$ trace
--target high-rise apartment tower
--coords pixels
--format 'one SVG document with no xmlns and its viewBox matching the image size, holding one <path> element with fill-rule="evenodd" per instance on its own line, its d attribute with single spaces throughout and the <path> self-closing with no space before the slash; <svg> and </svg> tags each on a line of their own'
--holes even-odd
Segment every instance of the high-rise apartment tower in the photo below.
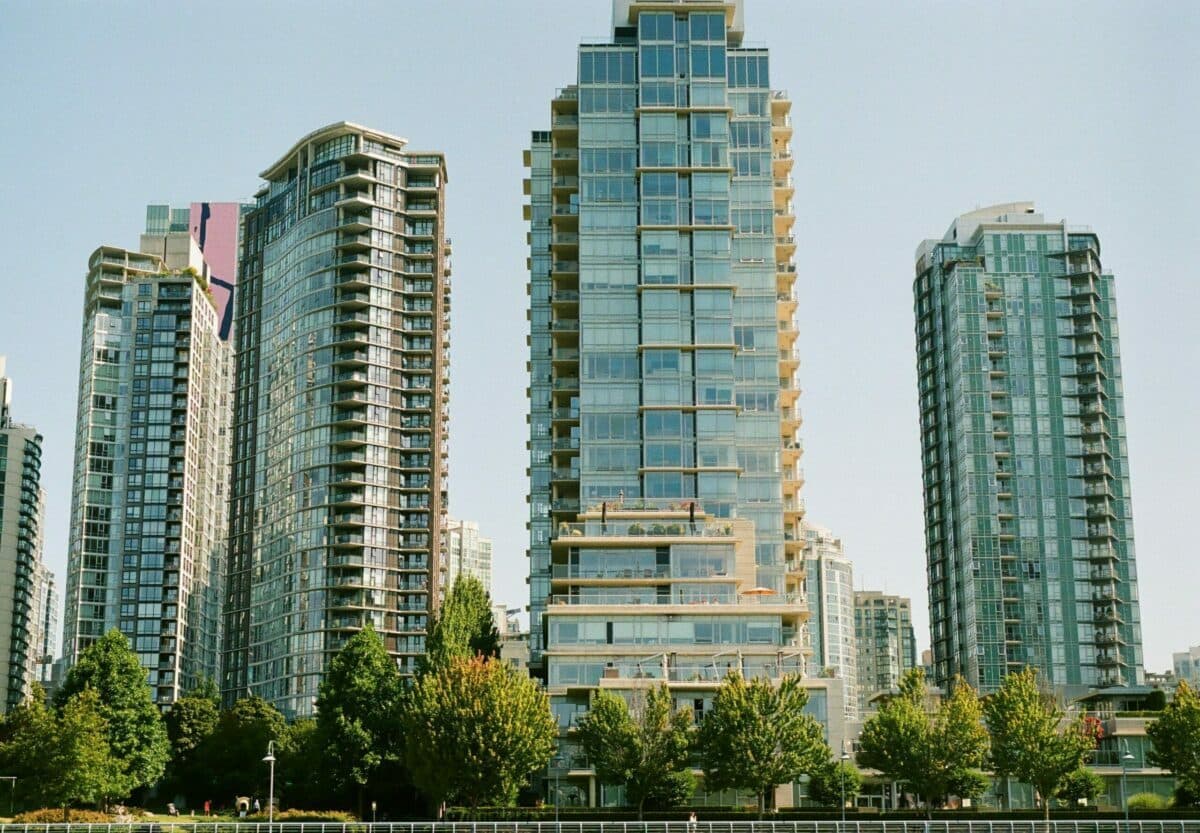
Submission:
<svg viewBox="0 0 1200 833">
<path fill-rule="evenodd" d="M 806 639 L 812 652 L 809 663 L 809 673 L 813 676 L 835 676 L 845 680 L 845 707 L 847 720 L 857 719 L 859 708 L 857 687 L 858 681 L 855 618 L 855 596 L 853 586 L 853 565 L 845 555 L 842 542 L 829 529 L 812 524 L 805 520 L 800 527 L 803 535 L 806 570 L 807 601 L 810 616 L 806 624 Z"/>
<path fill-rule="evenodd" d="M 486 591 L 492 593 L 493 561 L 493 543 L 491 539 L 481 536 L 478 522 L 449 519 L 446 526 L 447 548 L 447 574 L 445 592 L 448 593 L 460 575 L 470 575 L 478 579 Z M 499 626 L 503 626 L 503 620 L 498 620 Z"/>
<path fill-rule="evenodd" d="M 137 652 L 158 703 L 167 705 L 204 677 L 217 677 L 220 583 L 225 550 L 232 345 L 221 333 L 222 312 L 214 290 L 214 279 L 232 282 L 232 263 L 209 262 L 189 221 L 205 206 L 219 206 L 223 222 L 205 223 L 205 238 L 236 247 L 238 204 L 195 203 L 190 209 L 148 206 L 146 228 L 137 251 L 103 245 L 90 257 L 85 292 L 63 642 L 66 667 L 107 630 L 119 628 Z"/>
<path fill-rule="evenodd" d="M 857 591 L 854 595 L 854 613 L 859 705 L 864 710 L 872 696 L 880 692 L 886 692 L 896 687 L 904 673 L 917 666 L 915 636 L 911 618 L 911 604 L 910 599 L 874 591 Z"/>
<path fill-rule="evenodd" d="M 614 4 L 612 39 L 579 47 L 576 83 L 559 91 L 551 102 L 549 130 L 535 132 L 527 152 L 531 275 L 530 598 L 532 664 L 544 676 L 563 731 L 597 687 L 632 688 L 655 679 L 668 679 L 679 701 L 702 713 L 721 675 L 738 668 L 749 676 L 778 677 L 806 666 L 800 627 L 806 616 L 802 549 L 795 340 L 790 101 L 770 85 L 768 50 L 744 45 L 741 2 L 618 2 Z"/>
<path fill-rule="evenodd" d="M 31 693 L 33 684 L 39 681 L 45 657 L 45 586 L 49 574 L 43 562 L 44 495 L 40 482 L 43 438 L 34 427 L 15 422 L 10 411 L 13 386 L 6 374 L 6 358 L 0 355 L 0 708 L 6 711 L 16 706 Z"/>
<path fill-rule="evenodd" d="M 265 181 L 244 220 L 235 327 L 237 357 L 232 490 L 222 686 L 224 698 L 260 695 L 291 716 L 310 716 L 326 661 L 355 633 L 371 622 L 402 670 L 411 671 L 420 655 L 442 575 L 446 496 L 450 245 L 444 229 L 445 161 L 441 153 L 408 151 L 405 139 L 342 121 L 304 136 L 261 175 Z"/>
<path fill-rule="evenodd" d="M 914 286 L 931 631 L 937 684 L 946 685 L 958 673 L 986 692 L 996 688 L 1006 673 L 1032 665 L 1054 686 L 1079 687 L 1138 684 L 1142 678 L 1142 650 L 1118 334 L 1113 275 L 1101 269 L 1099 237 L 1089 228 L 1047 221 L 1027 202 L 981 208 L 957 218 L 942 239 L 925 241 L 917 250 Z"/>
</svg>

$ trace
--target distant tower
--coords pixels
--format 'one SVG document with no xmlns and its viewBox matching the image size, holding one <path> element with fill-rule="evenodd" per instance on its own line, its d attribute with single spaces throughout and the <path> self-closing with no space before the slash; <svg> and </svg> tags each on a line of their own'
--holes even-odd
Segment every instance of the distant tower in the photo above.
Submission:
<svg viewBox="0 0 1200 833">
<path fill-rule="evenodd" d="M 11 415 L 12 382 L 6 375 L 6 358 L 0 355 L 0 708 L 10 710 L 31 694 L 33 684 L 40 680 L 45 652 L 45 587 L 49 574 L 43 562 L 44 494 L 40 484 L 42 437 L 34 427 L 15 422 Z"/>
<path fill-rule="evenodd" d="M 853 584 L 853 565 L 845 556 L 841 540 L 828 529 L 811 524 L 806 520 L 802 523 L 808 605 L 810 616 L 806 625 L 812 652 L 809 665 L 809 675 L 816 676 L 831 673 L 845 681 L 845 703 L 847 720 L 855 720 L 859 712 L 858 692 L 857 645 L 855 626 L 855 604 Z"/>
<path fill-rule="evenodd" d="M 905 672 L 917 666 L 915 639 L 911 618 L 911 601 L 907 598 L 871 591 L 857 591 L 854 595 L 857 650 L 858 690 L 861 708 L 865 708 L 873 694 L 895 688 Z"/>
<path fill-rule="evenodd" d="M 116 627 L 127 637 L 145 669 L 156 701 L 165 707 L 205 677 L 217 677 L 222 567 L 225 553 L 233 344 L 222 334 L 222 309 L 212 283 L 215 273 L 190 225 L 191 209 L 151 205 L 138 251 L 103 245 L 89 259 L 86 285 L 63 640 L 64 665 L 68 668 L 105 632 Z M 205 225 L 206 246 L 217 253 L 217 239 L 237 241 L 238 204 L 216 205 L 224 221 Z"/>
</svg>

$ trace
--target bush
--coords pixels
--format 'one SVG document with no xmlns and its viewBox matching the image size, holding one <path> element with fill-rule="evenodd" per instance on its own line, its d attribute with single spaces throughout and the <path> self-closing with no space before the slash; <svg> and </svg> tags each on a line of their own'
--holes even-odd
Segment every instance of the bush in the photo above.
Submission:
<svg viewBox="0 0 1200 833">
<path fill-rule="evenodd" d="M 64 820 L 64 808 L 44 808 L 22 812 L 12 819 L 12 824 L 61 824 Z M 70 822 L 75 823 L 109 823 L 113 820 L 110 815 L 92 810 L 70 809 Z"/>
<path fill-rule="evenodd" d="M 274 813 L 275 822 L 316 822 L 339 823 L 353 822 L 357 821 L 356 816 L 348 811 L 334 810 L 309 810 L 289 809 Z M 268 822 L 268 816 L 265 812 L 248 816 L 238 821 L 251 822 Z"/>
<path fill-rule="evenodd" d="M 1127 805 L 1128 809 L 1137 811 L 1152 810 L 1162 810 L 1167 808 L 1168 804 L 1167 799 L 1154 793 L 1141 792 L 1131 795 L 1127 801 Z"/>
</svg>

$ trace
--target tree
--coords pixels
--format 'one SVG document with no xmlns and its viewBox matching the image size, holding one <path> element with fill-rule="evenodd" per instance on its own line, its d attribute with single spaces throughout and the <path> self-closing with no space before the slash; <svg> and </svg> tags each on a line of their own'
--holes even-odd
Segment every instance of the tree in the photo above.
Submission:
<svg viewBox="0 0 1200 833">
<path fill-rule="evenodd" d="M 1013 777 L 1033 786 L 1041 796 L 1044 818 L 1048 821 L 1051 800 L 1067 779 L 1088 761 L 1097 741 L 1094 725 L 1082 719 L 1068 721 L 1064 712 L 1050 695 L 1039 690 L 1035 671 L 1028 667 L 1020 672 L 1007 675 L 998 690 L 989 696 L 985 704 L 986 722 L 992 737 L 991 758 L 995 775 Z"/>
<path fill-rule="evenodd" d="M 364 792 L 385 765 L 395 765 L 403 755 L 397 720 L 402 687 L 398 668 L 369 622 L 366 628 L 353 636 L 331 661 L 319 689 L 316 724 L 319 738 L 324 749 L 332 784 L 344 790 L 352 790 L 356 798 L 359 818 L 363 818 Z"/>
<path fill-rule="evenodd" d="M 51 788 L 52 770 L 57 731 L 57 719 L 55 713 L 46 706 L 44 694 L 36 685 L 30 696 L 2 718 L 3 722 L 0 732 L 0 771 L 17 778 L 13 786 L 13 797 L 18 806 L 28 808 L 53 806 L 59 803 Z"/>
<path fill-rule="evenodd" d="M 809 696 L 797 677 L 787 677 L 777 686 L 765 679 L 757 678 L 747 683 L 737 672 L 728 675 L 718 689 L 711 708 L 699 726 L 698 743 L 707 788 L 714 789 L 750 789 L 757 797 L 760 817 L 769 804 L 777 785 L 796 781 L 801 775 L 815 773 L 831 757 L 822 726 L 812 715 L 804 712 Z"/>
<path fill-rule="evenodd" d="M 272 705 L 258 696 L 237 700 L 230 709 L 221 712 L 214 730 L 202 747 L 198 758 L 213 777 L 211 785 L 214 795 L 218 801 L 231 801 L 235 795 L 267 795 L 269 767 L 262 761 L 272 740 L 279 749 L 288 737 L 288 729 L 285 717 Z M 276 775 L 283 773 L 282 755 L 277 755 L 280 760 Z"/>
<path fill-rule="evenodd" d="M 96 691 L 86 687 L 65 702 L 58 717 L 54 748 L 51 752 L 49 790 L 57 797 L 55 803 L 65 808 L 75 804 L 96 804 L 104 809 L 112 799 L 126 795 L 129 782 L 129 771 L 112 751 L 108 739 L 111 733 L 102 716 L 103 706 Z"/>
<path fill-rule="evenodd" d="M 1147 756 L 1147 763 L 1170 771 L 1177 780 L 1177 804 L 1184 806 L 1200 806 L 1200 695 L 1185 681 L 1179 681 L 1173 700 L 1163 708 L 1159 717 L 1148 725 L 1146 731 L 1154 746 Z"/>
<path fill-rule="evenodd" d="M 558 727 L 550 711 L 548 696 L 533 680 L 497 659 L 478 656 L 471 658 L 454 658 L 416 678 L 403 704 L 401 722 L 406 743 L 405 757 L 414 781 L 436 807 L 451 800 L 473 807 L 484 805 L 511 805 L 531 774 L 545 767 L 553 752 Z"/>
<path fill-rule="evenodd" d="M 182 793 L 192 806 L 210 796 L 214 787 L 212 774 L 204 764 L 203 747 L 216 729 L 219 718 L 217 703 L 210 697 L 208 692 L 203 690 L 198 693 L 190 693 L 178 699 L 166 714 L 164 720 L 171 749 L 171 758 L 167 768 L 166 785 L 169 790 Z"/>
<path fill-rule="evenodd" d="M 628 802 L 637 807 L 640 820 L 646 805 L 662 807 L 676 806 L 690 798 L 696 786 L 690 765 L 692 735 L 691 718 L 688 710 L 674 710 L 670 693 L 665 683 L 648 689 L 645 694 L 635 693 L 634 708 L 620 695 L 602 689 L 594 695 L 588 712 L 578 721 L 577 736 L 599 779 L 605 783 L 625 785 Z"/>
<path fill-rule="evenodd" d="M 808 790 L 809 798 L 822 806 L 831 807 L 841 807 L 843 800 L 852 804 L 861 790 L 862 780 L 861 773 L 851 762 L 830 760 L 811 774 Z"/>
<path fill-rule="evenodd" d="M 889 699 L 865 725 L 860 736 L 859 764 L 878 770 L 892 780 L 905 782 L 915 794 L 924 799 L 928 813 L 949 796 L 978 797 L 981 780 L 979 769 L 987 758 L 988 736 L 982 721 L 982 709 L 976 692 L 961 679 L 956 680 L 951 693 L 934 709 L 927 709 L 924 672 L 913 668 L 902 678 L 898 694 Z"/>
<path fill-rule="evenodd" d="M 453 658 L 469 658 L 479 655 L 486 657 L 498 657 L 500 650 L 500 638 L 493 619 L 490 596 L 477 577 L 469 575 L 459 575 L 440 610 L 434 618 L 426 642 L 426 652 L 421 662 L 422 673 L 447 664 Z"/>
<path fill-rule="evenodd" d="M 1056 793 L 1057 798 L 1071 805 L 1076 805 L 1083 801 L 1094 805 L 1098 796 L 1105 792 L 1105 783 L 1103 778 L 1093 771 L 1085 767 L 1081 767 L 1066 776 Z"/>
<path fill-rule="evenodd" d="M 4 722 L 3 740 L 0 744 L 0 765 L 6 774 L 16 776 L 15 797 L 26 807 L 63 807 L 65 821 L 73 804 L 105 804 L 124 783 L 124 771 L 110 750 L 96 692 L 90 688 L 82 690 L 64 704 L 60 714 L 56 714 L 46 706 L 40 688 L 35 688 L 32 696 L 13 710 Z"/>
<path fill-rule="evenodd" d="M 121 764 L 124 776 L 110 797 L 116 799 L 123 798 L 136 789 L 156 783 L 163 774 L 170 755 L 170 743 L 158 708 L 152 698 L 146 671 L 122 634 L 114 629 L 86 649 L 69 672 L 54 701 L 60 708 L 86 688 L 92 688 L 98 697 L 98 709 L 106 727 L 107 739 L 113 755 Z"/>
</svg>

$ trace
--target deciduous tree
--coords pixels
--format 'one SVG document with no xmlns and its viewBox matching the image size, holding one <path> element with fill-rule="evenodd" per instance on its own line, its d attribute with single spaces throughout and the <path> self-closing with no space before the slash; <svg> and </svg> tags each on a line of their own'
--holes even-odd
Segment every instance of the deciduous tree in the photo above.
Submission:
<svg viewBox="0 0 1200 833">
<path fill-rule="evenodd" d="M 1146 731 L 1153 744 L 1153 748 L 1146 757 L 1149 764 L 1161 767 L 1175 775 L 1177 781 L 1176 802 L 1184 806 L 1200 806 L 1200 695 L 1184 680 L 1177 685 L 1173 700 L 1164 707 L 1159 717 L 1147 726 Z"/>
<path fill-rule="evenodd" d="M 861 773 L 851 762 L 830 760 L 811 774 L 808 789 L 809 798 L 825 807 L 841 807 L 843 800 L 851 804 L 861 790 L 862 780 Z"/>
<path fill-rule="evenodd" d="M 285 717 L 272 705 L 258 696 L 237 700 L 230 709 L 221 712 L 215 729 L 199 751 L 203 764 L 213 776 L 213 798 L 222 803 L 231 802 L 236 795 L 266 795 L 268 790 L 268 766 L 262 761 L 272 740 L 278 751 L 288 738 L 288 729 Z M 277 776 L 282 768 L 282 755 L 280 759 Z"/>
<path fill-rule="evenodd" d="M 1072 805 L 1077 804 L 1081 801 L 1086 801 L 1090 804 L 1094 804 L 1098 796 L 1105 792 L 1105 783 L 1103 778 L 1093 771 L 1084 766 L 1067 775 L 1056 792 L 1057 798 Z"/>
<path fill-rule="evenodd" d="M 949 796 L 975 797 L 980 783 L 979 770 L 987 757 L 988 735 L 982 721 L 982 710 L 976 692 L 961 679 L 956 681 L 950 694 L 936 708 L 928 706 L 924 674 L 921 669 L 912 669 L 902 679 L 898 694 L 890 698 L 866 724 L 860 736 L 859 764 L 879 770 L 890 779 L 906 783 L 914 793 L 924 799 L 928 813 Z"/>
<path fill-rule="evenodd" d="M 802 774 L 814 774 L 829 760 L 830 754 L 820 722 L 804 711 L 809 696 L 797 677 L 786 677 L 778 686 L 765 679 L 757 678 L 747 682 L 737 672 L 727 676 L 717 691 L 711 710 L 706 714 L 699 728 L 698 743 L 707 787 L 711 789 L 742 789 L 751 791 L 757 796 L 760 816 L 769 804 L 777 785 L 796 781 Z"/>
<path fill-rule="evenodd" d="M 998 690 L 988 697 L 984 707 L 987 725 L 991 734 L 991 757 L 994 774 L 1004 777 L 1013 777 L 1033 786 L 1041 796 L 1044 818 L 1048 820 L 1051 800 L 1066 780 L 1089 760 L 1097 741 L 1093 724 L 1081 719 L 1068 720 L 1064 711 L 1050 694 L 1039 689 L 1034 669 L 1026 667 L 1023 671 L 1006 676 Z"/>
<path fill-rule="evenodd" d="M 500 660 L 478 656 L 471 658 L 453 658 L 417 677 L 401 710 L 407 764 L 414 781 L 435 807 L 452 800 L 470 806 L 513 804 L 531 774 L 545 767 L 553 752 L 557 730 L 546 694 L 535 682 Z"/>
<path fill-rule="evenodd" d="M 98 698 L 98 708 L 112 753 L 122 766 L 123 777 L 110 796 L 115 799 L 123 798 L 136 789 L 156 783 L 162 775 L 170 755 L 170 744 L 160 712 L 152 698 L 146 671 L 122 634 L 114 629 L 86 649 L 69 671 L 62 686 L 56 694 L 55 703 L 61 707 L 86 688 L 94 690 Z"/>
<path fill-rule="evenodd" d="M 589 710 L 578 722 L 577 735 L 586 754 L 599 779 L 605 783 L 625 786 L 628 803 L 637 807 L 640 819 L 647 805 L 663 807 L 677 806 L 690 798 L 696 786 L 689 764 L 693 733 L 689 711 L 674 709 L 669 689 L 663 684 L 634 694 L 633 709 L 622 696 L 602 689 L 594 695 Z"/>
<path fill-rule="evenodd" d="M 63 807 L 66 821 L 70 806 L 82 804 L 104 804 L 121 789 L 125 781 L 125 772 L 111 752 L 96 692 L 88 687 L 68 699 L 58 715 L 45 705 L 41 689 L 37 687 L 31 697 L 12 711 L 5 720 L 0 745 L 0 765 L 5 773 L 16 777 L 15 796 L 24 807 Z"/>
<path fill-rule="evenodd" d="M 167 768 L 166 786 L 168 790 L 184 794 L 191 806 L 211 796 L 213 789 L 212 774 L 204 764 L 203 747 L 215 730 L 219 719 L 219 712 L 216 701 L 210 697 L 208 690 L 197 693 L 190 693 L 178 699 L 166 714 L 164 719 L 171 748 L 171 758 Z"/>
<path fill-rule="evenodd" d="M 497 657 L 500 650 L 500 638 L 493 619 L 490 596 L 479 580 L 472 575 L 460 575 L 433 620 L 426 642 L 426 652 L 421 662 L 423 672 L 445 665 L 453 658 L 470 658 L 476 656 Z"/>
<path fill-rule="evenodd" d="M 321 683 L 317 703 L 317 730 L 332 785 L 352 794 L 357 803 L 359 817 L 364 818 L 364 794 L 384 767 L 396 764 L 403 756 L 398 723 L 401 681 L 397 667 L 374 629 L 368 624 L 366 628 L 353 636 L 333 658 Z"/>
</svg>

